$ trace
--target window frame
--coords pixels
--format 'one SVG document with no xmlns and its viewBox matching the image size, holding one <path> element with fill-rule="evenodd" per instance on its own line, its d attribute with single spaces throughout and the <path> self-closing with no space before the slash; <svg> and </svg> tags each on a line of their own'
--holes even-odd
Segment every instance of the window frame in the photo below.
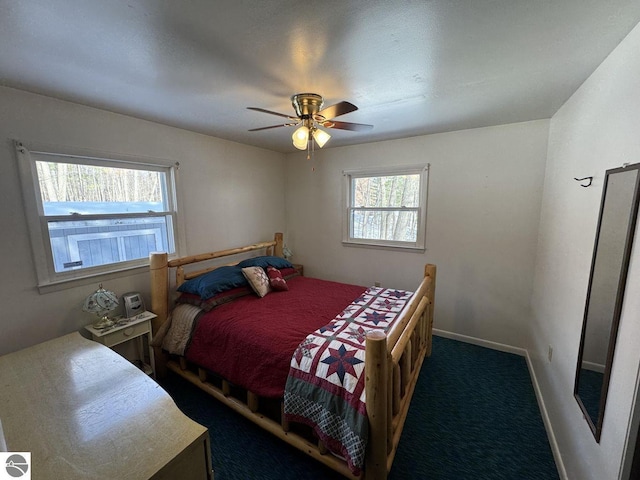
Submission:
<svg viewBox="0 0 640 480">
<path fill-rule="evenodd" d="M 33 143 L 26 144 L 14 139 L 23 194 L 25 210 L 38 284 L 39 292 L 43 293 L 95 282 L 95 276 L 104 280 L 148 271 L 149 258 L 129 260 L 64 272 L 56 272 L 53 257 L 51 238 L 49 234 L 48 221 L 74 220 L 73 215 L 45 215 L 37 172 L 36 161 L 47 161 L 47 156 L 53 161 L 64 163 L 163 172 L 166 179 L 166 189 L 163 193 L 166 203 L 167 210 L 162 212 L 82 215 L 76 218 L 84 220 L 154 217 L 170 217 L 167 227 L 168 240 L 173 243 L 175 251 L 169 256 L 174 257 L 179 255 L 184 245 L 182 219 L 178 206 L 178 163 L 154 158 L 122 155 L 64 147 L 40 145 Z"/>
<path fill-rule="evenodd" d="M 429 163 L 418 165 L 407 165 L 376 167 L 343 171 L 343 234 L 342 243 L 346 246 L 354 246 L 408 251 L 421 252 L 426 251 L 426 225 Z M 353 180 L 360 178 L 391 176 L 412 175 L 420 174 L 420 186 L 418 207 L 389 207 L 371 208 L 371 210 L 405 211 L 410 210 L 417 210 L 416 242 L 410 242 L 389 240 L 356 238 L 352 237 L 353 228 L 351 222 L 353 210 L 365 210 L 365 207 L 354 207 Z"/>
</svg>

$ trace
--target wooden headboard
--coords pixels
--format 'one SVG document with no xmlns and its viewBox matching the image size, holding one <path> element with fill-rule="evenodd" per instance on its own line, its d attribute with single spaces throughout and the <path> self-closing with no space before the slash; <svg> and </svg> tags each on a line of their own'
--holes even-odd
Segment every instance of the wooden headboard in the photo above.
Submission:
<svg viewBox="0 0 640 480">
<path fill-rule="evenodd" d="M 175 268 L 175 286 L 177 287 L 187 280 L 191 279 L 220 267 L 219 265 L 185 271 L 185 266 L 217 259 L 264 249 L 267 255 L 283 257 L 283 233 L 275 233 L 273 241 L 263 242 L 236 248 L 182 257 L 169 260 L 166 252 L 154 252 L 150 254 L 151 292 L 151 310 L 158 316 L 152 321 L 153 334 L 157 332 L 161 325 L 166 321 L 169 309 L 169 290 L 170 286 L 169 277 L 169 269 Z"/>
</svg>

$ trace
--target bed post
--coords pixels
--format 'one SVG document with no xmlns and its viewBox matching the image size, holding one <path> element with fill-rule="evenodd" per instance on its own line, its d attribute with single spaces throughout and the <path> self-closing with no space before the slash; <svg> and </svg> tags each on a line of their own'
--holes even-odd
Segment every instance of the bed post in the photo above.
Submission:
<svg viewBox="0 0 640 480">
<path fill-rule="evenodd" d="M 365 359 L 365 383 L 367 414 L 369 422 L 369 440 L 365 457 L 365 480 L 379 480 L 387 478 L 387 461 L 388 411 L 387 407 L 388 397 L 388 371 L 389 361 L 387 347 L 386 335 L 381 331 L 373 330 L 366 335 Z"/>
<path fill-rule="evenodd" d="M 154 336 L 166 320 L 168 313 L 168 254 L 165 252 L 152 252 L 150 255 L 151 297 L 151 311 L 158 316 L 152 322 L 152 328 Z M 167 358 L 161 347 L 154 347 L 155 366 L 156 376 L 161 377 L 166 374 L 166 364 Z"/>
<path fill-rule="evenodd" d="M 276 256 L 284 258 L 283 249 L 284 244 L 283 243 L 283 233 L 275 233 L 274 240 L 277 243 L 274 247 L 274 256 Z"/>
<path fill-rule="evenodd" d="M 436 271 L 437 271 L 436 265 L 432 264 L 426 264 L 424 273 L 426 277 L 430 277 L 432 281 L 426 294 L 430 304 L 427 310 L 427 323 L 426 328 L 427 346 L 426 355 L 427 357 L 431 356 L 432 350 L 432 341 L 433 319 L 433 314 L 435 306 Z"/>
</svg>

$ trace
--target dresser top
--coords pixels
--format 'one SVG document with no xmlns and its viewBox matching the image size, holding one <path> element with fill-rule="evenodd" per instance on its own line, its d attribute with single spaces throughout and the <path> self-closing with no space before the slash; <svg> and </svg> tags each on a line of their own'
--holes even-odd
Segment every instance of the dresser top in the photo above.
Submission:
<svg viewBox="0 0 640 480">
<path fill-rule="evenodd" d="M 23 350 L 0 357 L 0 420 L 7 450 L 15 452 L 31 452 L 31 466 L 35 478 L 93 479 L 116 478 L 121 479 L 150 478 L 187 447 L 207 433 L 206 428 L 192 421 L 181 412 L 170 397 L 156 382 L 109 348 L 84 338 L 77 332 Z"/>
</svg>

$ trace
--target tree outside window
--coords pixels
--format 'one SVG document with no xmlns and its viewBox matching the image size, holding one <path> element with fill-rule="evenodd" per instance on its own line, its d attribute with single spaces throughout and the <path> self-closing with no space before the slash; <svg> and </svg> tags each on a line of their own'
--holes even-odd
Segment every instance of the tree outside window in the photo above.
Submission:
<svg viewBox="0 0 640 480">
<path fill-rule="evenodd" d="M 345 172 L 345 184 L 347 201 L 344 243 L 424 249 L 424 232 L 426 213 L 427 166 L 418 167 L 396 167 L 371 171 L 359 171 Z"/>
</svg>

